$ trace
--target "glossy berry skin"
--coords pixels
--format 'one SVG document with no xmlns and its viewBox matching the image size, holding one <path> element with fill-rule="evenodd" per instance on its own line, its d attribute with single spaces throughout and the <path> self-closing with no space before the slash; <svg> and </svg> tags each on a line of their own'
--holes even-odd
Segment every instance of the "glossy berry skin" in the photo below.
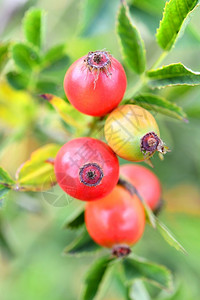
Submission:
<svg viewBox="0 0 200 300">
<path fill-rule="evenodd" d="M 125 164 L 120 167 L 120 174 L 129 181 L 135 187 L 146 202 L 151 209 L 154 210 L 157 208 L 160 202 L 161 196 L 162 191 L 161 184 L 157 176 L 151 171 L 143 166 L 139 165 L 129 164 Z"/>
<path fill-rule="evenodd" d="M 103 51 L 98 51 L 94 52 L 91 52 L 87 55 L 80 58 L 72 64 L 66 73 L 64 80 L 64 89 L 67 97 L 70 102 L 76 109 L 85 114 L 93 116 L 103 116 L 113 110 L 119 104 L 123 97 L 126 89 L 127 82 L 126 75 L 122 66 L 118 61 L 107 52 Z"/>
<path fill-rule="evenodd" d="M 105 124 L 104 130 L 106 139 L 109 145 L 117 155 L 127 160 L 136 162 L 143 161 L 153 155 L 157 149 L 158 143 L 160 142 L 159 137 L 160 135 L 158 126 L 154 118 L 151 113 L 139 106 L 135 105 L 122 105 L 115 109 L 108 117 Z M 153 152 L 151 146 L 146 147 L 152 151 L 144 153 L 143 149 L 141 148 L 142 140 L 145 145 L 147 143 L 147 139 L 151 142 L 153 141 Z M 155 136 L 148 136 L 149 133 Z"/>
<path fill-rule="evenodd" d="M 98 244 L 102 246 L 110 248 L 119 245 L 132 245 L 136 243 L 141 237 L 144 231 L 145 225 L 145 215 L 143 207 L 141 203 L 137 197 L 130 194 L 124 187 L 117 185 L 110 194 L 103 198 L 98 201 L 87 203 L 85 213 L 85 221 L 88 232 L 94 241 Z"/>
<path fill-rule="evenodd" d="M 77 199 L 90 201 L 98 199 L 103 197 L 110 193 L 117 183 L 119 176 L 119 163 L 115 154 L 108 145 L 101 141 L 96 139 L 85 137 L 73 139 L 61 147 L 55 159 L 54 165 L 57 181 L 61 188 L 68 194 Z"/>
</svg>

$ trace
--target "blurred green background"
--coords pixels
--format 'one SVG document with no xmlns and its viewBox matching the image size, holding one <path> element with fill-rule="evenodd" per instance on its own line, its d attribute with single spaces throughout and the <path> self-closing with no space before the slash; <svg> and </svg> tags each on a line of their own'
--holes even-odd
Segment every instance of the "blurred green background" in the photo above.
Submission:
<svg viewBox="0 0 200 300">
<path fill-rule="evenodd" d="M 49 200 L 52 194 L 60 195 L 61 191 L 57 187 L 49 193 L 22 193 L 12 192 L 0 212 L 0 300 L 36 300 L 71 300 L 78 299 L 82 285 L 84 274 L 94 258 L 93 256 L 81 257 L 63 257 L 62 250 L 74 237 L 75 233 L 67 231 L 62 228 L 64 222 L 80 205 L 78 201 L 53 204 Z M 200 186 L 200 87 L 169 87 L 160 91 L 165 97 L 183 107 L 189 118 L 188 124 L 158 114 L 154 115 L 159 124 L 163 140 L 168 144 L 172 152 L 167 154 L 164 161 L 160 161 L 157 157 L 152 159 L 155 166 L 154 171 L 159 177 L 163 186 L 163 198 L 166 202 L 165 210 L 160 217 L 173 232 L 189 253 L 185 257 L 169 246 L 158 233 L 147 226 L 145 234 L 142 239 L 134 249 L 137 254 L 168 266 L 173 272 L 175 280 L 175 292 L 173 296 L 146 285 L 153 299 L 163 299 L 192 300 L 200 299 L 200 289 L 199 285 L 200 275 Z M 41 82 L 56 81 L 55 89 L 50 85 L 40 87 L 51 91 L 60 96 L 64 94 L 62 86 L 63 77 L 70 63 L 90 51 L 106 49 L 121 61 L 118 42 L 115 32 L 116 15 L 119 1 L 113 0 L 92 1 L 86 0 L 28 1 L 0 0 L 0 35 L 1 41 L 24 40 L 21 24 L 25 11 L 30 7 L 35 6 L 45 10 L 46 18 L 46 39 L 44 48 L 47 49 L 57 44 L 65 44 L 67 59 L 56 71 L 41 75 Z M 47 143 L 54 142 L 63 143 L 70 138 L 70 134 L 51 106 L 35 98 L 25 91 L 13 90 L 6 81 L 5 74 L 14 67 L 11 60 L 0 76 L 0 164 L 13 175 L 21 163 L 28 159 L 32 151 Z M 159 25 L 165 0 L 129 0 L 130 8 L 134 22 L 138 27 L 145 42 L 147 50 L 148 65 L 151 66 L 161 52 L 155 41 L 155 32 Z M 200 9 L 197 8 L 185 32 L 163 63 L 181 62 L 195 71 L 200 71 L 200 36 L 199 31 Z M 106 288 L 105 293 L 100 299 L 118 300 L 122 299 L 117 283 L 113 280 L 112 284 Z M 124 65 L 128 78 L 128 86 L 132 87 L 139 78 Z"/>
</svg>

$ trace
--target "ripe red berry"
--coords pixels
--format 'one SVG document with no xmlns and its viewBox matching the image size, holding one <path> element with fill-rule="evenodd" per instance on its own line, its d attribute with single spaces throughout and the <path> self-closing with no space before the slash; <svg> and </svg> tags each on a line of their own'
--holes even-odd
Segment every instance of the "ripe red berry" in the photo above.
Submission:
<svg viewBox="0 0 200 300">
<path fill-rule="evenodd" d="M 88 232 L 94 241 L 100 245 L 108 248 L 115 247 L 119 245 L 132 245 L 136 243 L 141 237 L 144 231 L 145 223 L 145 215 L 143 207 L 140 201 L 136 196 L 132 196 L 123 186 L 117 185 L 110 194 L 98 201 L 87 203 L 85 213 L 85 219 L 86 225 Z"/>
<path fill-rule="evenodd" d="M 67 98 L 76 109 L 85 114 L 93 116 L 102 116 L 110 112 L 119 104 L 123 97 L 126 89 L 127 82 L 126 75 L 122 66 L 119 62 L 106 51 L 97 51 L 93 52 L 89 52 L 88 55 L 82 57 L 73 63 L 66 73 L 64 80 L 64 88 Z"/>
<path fill-rule="evenodd" d="M 155 210 L 158 206 L 160 202 L 161 198 L 161 193 L 162 191 L 160 182 L 157 176 L 151 171 L 143 166 L 139 165 L 127 164 L 120 167 L 120 174 L 127 178 L 127 179 L 138 191 L 140 195 L 141 195 L 152 210 Z"/>
<path fill-rule="evenodd" d="M 159 129 L 155 119 L 150 112 L 137 105 L 122 105 L 115 109 L 108 117 L 106 121 L 104 129 L 105 131 L 105 137 L 109 145 L 113 150 L 117 154 L 124 159 L 137 162 L 142 161 L 149 158 L 157 151 L 158 151 L 164 154 L 169 150 L 164 144 L 160 138 Z"/>
<path fill-rule="evenodd" d="M 84 137 L 71 140 L 63 146 L 60 149 L 55 159 L 55 173 L 58 183 L 63 190 L 70 195 L 75 198 L 88 201 L 97 199 L 105 196 L 110 193 L 117 183 L 119 176 L 119 163 L 115 154 L 108 145 L 101 141 L 93 138 Z"/>
</svg>

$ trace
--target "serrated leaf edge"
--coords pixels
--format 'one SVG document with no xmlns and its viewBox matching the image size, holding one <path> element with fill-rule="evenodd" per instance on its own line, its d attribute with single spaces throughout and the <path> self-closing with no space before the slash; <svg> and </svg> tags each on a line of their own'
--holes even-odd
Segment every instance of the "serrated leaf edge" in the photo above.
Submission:
<svg viewBox="0 0 200 300">
<path fill-rule="evenodd" d="M 141 74 L 145 72 L 146 62 L 146 52 L 145 45 L 140 33 L 137 28 L 133 23 L 129 13 L 129 9 L 125 1 L 122 1 L 122 2 L 118 10 L 117 17 L 116 26 L 116 30 L 120 46 L 122 55 L 124 58 L 125 60 L 126 56 L 123 52 L 123 48 L 122 45 L 121 40 L 118 33 L 119 17 L 121 7 L 124 6 L 125 10 L 125 13 L 127 17 L 127 19 L 130 25 L 131 26 L 135 29 L 139 37 L 139 39 L 141 43 L 143 51 L 144 67 L 140 72 L 138 72 L 134 70 L 136 73 Z M 133 70 L 132 67 L 131 70 Z"/>
<path fill-rule="evenodd" d="M 164 49 L 161 45 L 158 40 L 159 31 L 161 26 L 164 21 L 164 17 L 166 13 L 167 8 L 168 10 L 168 5 L 170 5 L 170 1 L 168 2 L 166 2 L 163 13 L 162 19 L 160 21 L 158 29 L 157 27 L 156 35 L 156 39 L 161 48 L 166 51 L 169 51 L 174 47 L 177 40 L 181 31 L 182 26 L 183 27 L 186 20 L 189 16 L 196 8 L 198 5 L 199 7 L 199 0 L 193 9 L 189 11 L 189 12 L 183 20 L 183 22 L 182 22 L 178 32 L 179 33 L 173 34 L 176 35 L 176 36 L 171 46 L 171 47 L 168 48 L 168 46 L 171 42 L 170 40 L 165 48 Z"/>
</svg>

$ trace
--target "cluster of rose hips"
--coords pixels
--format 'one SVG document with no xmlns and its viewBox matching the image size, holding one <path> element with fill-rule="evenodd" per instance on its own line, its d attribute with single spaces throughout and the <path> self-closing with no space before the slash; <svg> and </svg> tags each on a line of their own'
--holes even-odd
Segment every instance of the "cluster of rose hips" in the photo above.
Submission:
<svg viewBox="0 0 200 300">
<path fill-rule="evenodd" d="M 149 170 L 142 166 L 130 164 L 122 166 L 119 170 L 119 163 L 117 155 L 132 162 L 138 162 L 147 160 L 157 151 L 165 154 L 166 148 L 160 137 L 159 129 L 153 116 L 146 110 L 136 105 L 122 105 L 117 107 L 124 95 L 127 83 L 126 75 L 122 66 L 115 58 L 105 51 L 89 52 L 87 56 L 82 57 L 73 63 L 66 73 L 64 81 L 64 87 L 67 98 L 76 109 L 85 114 L 97 117 L 103 117 L 109 113 L 104 129 L 108 145 L 102 141 L 88 137 L 73 139 L 60 148 L 55 160 L 55 172 L 58 184 L 68 194 L 77 199 L 87 201 L 85 212 L 85 221 L 88 232 L 95 242 L 106 247 L 113 247 L 114 251 L 126 251 L 126 247 L 134 244 L 140 239 L 144 231 L 145 223 L 145 214 L 143 206 L 139 198 L 119 182 L 119 174 L 136 188 L 151 209 L 155 210 L 159 204 L 161 193 L 161 187 L 158 178 Z"/>
</svg>

